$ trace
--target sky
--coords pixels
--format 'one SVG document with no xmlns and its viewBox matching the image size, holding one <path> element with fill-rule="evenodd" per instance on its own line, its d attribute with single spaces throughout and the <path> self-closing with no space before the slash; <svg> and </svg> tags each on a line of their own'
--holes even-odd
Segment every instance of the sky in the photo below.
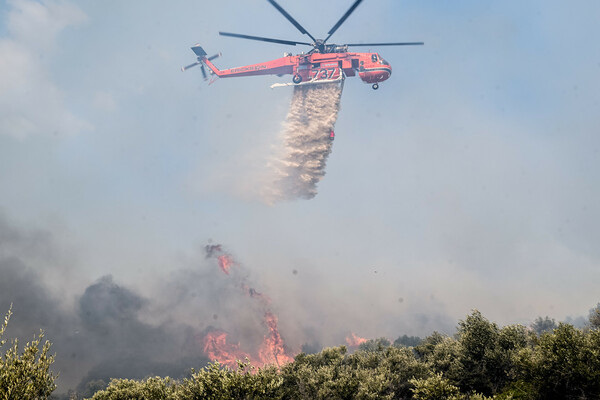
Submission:
<svg viewBox="0 0 600 400">
<path fill-rule="evenodd" d="M 202 266 L 202 248 L 208 243 L 222 243 L 272 298 L 284 332 L 315 321 L 328 321 L 330 329 L 349 330 L 366 337 L 430 334 L 435 329 L 452 333 L 457 321 L 476 309 L 498 324 L 525 323 L 545 314 L 558 320 L 584 315 L 600 301 L 600 135 L 600 24 L 600 3 L 593 1 L 493 1 L 365 0 L 331 39 L 333 43 L 424 41 L 425 46 L 373 48 L 393 66 L 393 75 L 375 91 L 355 77 L 345 82 L 332 153 L 316 198 L 267 205 L 257 197 L 254 177 L 264 168 L 277 145 L 291 97 L 291 88 L 269 89 L 272 83 L 291 81 L 291 77 L 264 76 L 203 82 L 198 68 L 181 73 L 180 67 L 196 61 L 190 47 L 199 42 L 209 54 L 223 52 L 215 62 L 221 68 L 253 64 L 309 49 L 221 37 L 219 31 L 303 41 L 307 39 L 266 1 L 110 1 L 0 0 L 0 227 L 11 234 L 0 235 L 0 256 L 19 259 L 40 278 L 65 309 L 72 308 L 85 287 L 107 276 L 148 298 L 155 298 L 156 282 L 174 277 L 181 269 Z M 296 2 L 280 0 L 280 4 L 314 36 L 323 37 L 351 4 L 350 0 Z M 332 335 L 322 341 L 333 346 Z"/>
</svg>

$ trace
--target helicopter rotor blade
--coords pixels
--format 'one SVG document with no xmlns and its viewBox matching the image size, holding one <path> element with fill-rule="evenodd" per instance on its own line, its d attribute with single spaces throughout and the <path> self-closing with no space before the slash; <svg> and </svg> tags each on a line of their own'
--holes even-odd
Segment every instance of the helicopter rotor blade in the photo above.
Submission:
<svg viewBox="0 0 600 400">
<path fill-rule="evenodd" d="M 376 46 L 396 46 L 417 45 L 424 45 L 424 42 L 398 42 L 396 43 L 362 43 L 346 44 L 346 46 Z"/>
<path fill-rule="evenodd" d="M 204 80 L 208 80 L 207 75 L 204 64 L 202 65 L 201 66 L 201 70 L 203 77 Z"/>
<path fill-rule="evenodd" d="M 363 0 L 356 0 L 354 3 L 348 10 L 340 19 L 330 30 L 327 37 L 323 42 L 324 43 L 326 42 L 345 21 L 351 14 L 362 1 Z"/>
<path fill-rule="evenodd" d="M 186 70 L 191 68 L 202 63 L 199 62 L 196 62 L 194 63 L 181 68 L 182 72 L 186 71 Z"/>
<path fill-rule="evenodd" d="M 218 53 L 212 56 L 207 58 L 210 62 L 211 61 L 216 58 L 220 57 L 222 54 L 223 53 Z"/>
<path fill-rule="evenodd" d="M 302 26 L 289 14 L 274 0 L 266 0 L 270 3 L 289 21 L 303 34 L 306 34 L 314 41 L 312 42 L 316 42 L 316 39 Z"/>
<path fill-rule="evenodd" d="M 218 32 L 222 36 L 226 36 L 240 38 L 244 39 L 255 40 L 274 43 L 288 45 L 292 45 L 294 46 L 298 44 L 307 45 L 312 45 L 311 43 L 285 40 L 269 38 L 254 36 L 238 34 L 225 32 Z"/>
</svg>

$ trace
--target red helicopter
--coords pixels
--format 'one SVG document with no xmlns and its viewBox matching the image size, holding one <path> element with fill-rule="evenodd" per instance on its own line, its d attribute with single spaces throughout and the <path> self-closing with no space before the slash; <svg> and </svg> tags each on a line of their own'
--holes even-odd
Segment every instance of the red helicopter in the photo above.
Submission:
<svg viewBox="0 0 600 400">
<path fill-rule="evenodd" d="M 303 34 L 309 35 L 313 43 L 277 39 L 224 32 L 219 32 L 219 35 L 287 45 L 302 45 L 313 46 L 309 52 L 296 55 L 289 53 L 284 53 L 284 57 L 261 63 L 223 70 L 219 70 L 211 61 L 221 53 L 209 57 L 202 47 L 197 44 L 191 48 L 197 56 L 196 62 L 182 68 L 182 72 L 199 64 L 205 80 L 207 79 L 206 66 L 210 69 L 211 73 L 221 78 L 261 75 L 281 75 L 291 74 L 293 83 L 281 84 L 275 84 L 270 87 L 327 83 L 344 80 L 348 76 L 358 76 L 375 90 L 379 89 L 379 83 L 388 79 L 392 71 L 391 65 L 376 53 L 358 53 L 348 52 L 348 47 L 369 46 L 392 46 L 423 45 L 423 42 L 377 43 L 356 43 L 340 45 L 326 43 L 330 38 L 345 21 L 363 0 L 356 0 L 348 10 L 329 31 L 326 39 L 316 39 L 274 0 L 267 0 Z"/>
</svg>

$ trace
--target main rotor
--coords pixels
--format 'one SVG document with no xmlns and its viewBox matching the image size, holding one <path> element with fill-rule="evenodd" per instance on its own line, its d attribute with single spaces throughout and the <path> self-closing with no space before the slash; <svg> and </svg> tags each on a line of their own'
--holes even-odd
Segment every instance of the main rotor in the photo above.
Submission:
<svg viewBox="0 0 600 400">
<path fill-rule="evenodd" d="M 324 39 L 317 39 L 312 35 L 288 13 L 274 0 L 266 0 L 271 4 L 303 34 L 307 35 L 312 39 L 312 43 L 254 36 L 225 32 L 219 32 L 220 35 L 245 39 L 288 45 L 306 45 L 314 47 L 308 53 L 339 53 L 346 52 L 348 47 L 363 46 L 393 46 L 416 45 L 423 45 L 423 42 L 408 42 L 386 43 L 356 43 L 340 45 L 330 44 L 326 44 L 330 38 L 354 11 L 363 0 L 356 0 L 353 4 L 329 31 L 328 36 Z"/>
</svg>

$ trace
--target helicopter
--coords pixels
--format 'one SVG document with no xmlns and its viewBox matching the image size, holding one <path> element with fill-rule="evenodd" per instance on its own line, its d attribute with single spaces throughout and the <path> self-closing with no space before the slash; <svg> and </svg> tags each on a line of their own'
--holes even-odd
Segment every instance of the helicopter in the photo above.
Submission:
<svg viewBox="0 0 600 400">
<path fill-rule="evenodd" d="M 343 81 L 346 77 L 359 76 L 362 81 L 371 85 L 374 90 L 379 89 L 379 83 L 388 79 L 392 74 L 392 66 L 377 53 L 371 53 L 349 52 L 347 48 L 365 46 L 402 46 L 423 45 L 425 42 L 365 43 L 353 43 L 340 45 L 327 43 L 330 38 L 354 11 L 363 0 L 356 0 L 346 12 L 328 32 L 328 36 L 324 39 L 317 39 L 300 24 L 274 0 L 266 0 L 272 5 L 303 34 L 307 35 L 313 42 L 306 42 L 263 37 L 226 32 L 218 32 L 223 36 L 294 46 L 299 45 L 311 46 L 312 50 L 300 54 L 284 53 L 284 57 L 261 63 L 221 70 L 216 67 L 212 62 L 220 53 L 210 57 L 198 43 L 191 48 L 198 58 L 196 62 L 181 68 L 183 72 L 190 68 L 200 65 L 204 80 L 208 79 L 205 66 L 209 68 L 209 73 L 221 78 L 239 77 L 261 75 L 292 75 L 292 83 L 277 83 L 270 87 L 310 85 Z"/>
</svg>

